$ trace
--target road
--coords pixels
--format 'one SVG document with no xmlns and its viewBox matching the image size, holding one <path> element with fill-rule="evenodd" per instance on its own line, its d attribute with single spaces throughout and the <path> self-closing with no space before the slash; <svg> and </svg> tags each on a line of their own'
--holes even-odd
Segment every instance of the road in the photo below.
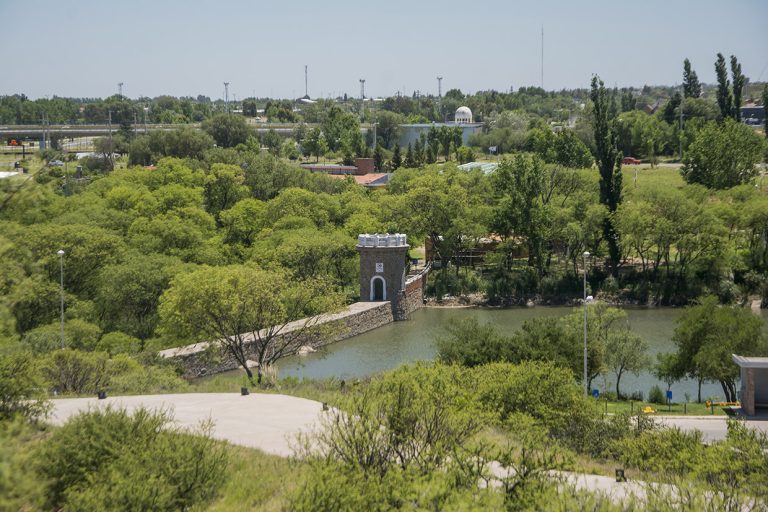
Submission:
<svg viewBox="0 0 768 512">
<path fill-rule="evenodd" d="M 687 431 L 698 430 L 702 432 L 705 442 L 711 442 L 725 439 L 727 434 L 727 417 L 721 416 L 660 416 L 656 418 L 664 425 L 669 426 L 674 426 Z M 750 427 L 768 434 L 768 416 L 761 416 L 745 422 Z"/>
</svg>

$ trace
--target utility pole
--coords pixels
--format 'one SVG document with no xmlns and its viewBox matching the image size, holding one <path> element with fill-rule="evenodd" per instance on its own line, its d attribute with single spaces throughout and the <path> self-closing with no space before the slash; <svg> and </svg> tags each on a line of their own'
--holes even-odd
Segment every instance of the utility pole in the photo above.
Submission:
<svg viewBox="0 0 768 512">
<path fill-rule="evenodd" d="M 125 82 L 120 82 L 116 85 L 118 85 L 118 94 L 121 98 L 123 94 L 123 92 L 122 91 L 124 83 Z"/>
<path fill-rule="evenodd" d="M 308 98 L 309 98 L 308 91 L 308 67 L 309 66 L 305 65 L 305 97 Z"/>
<path fill-rule="evenodd" d="M 110 109 L 108 112 L 108 126 L 109 148 L 109 152 L 110 170 L 114 169 L 113 155 L 114 151 L 113 150 L 112 127 L 111 116 L 112 113 Z"/>
<path fill-rule="evenodd" d="M 225 110 L 228 114 L 229 112 L 228 100 L 229 96 L 229 88 L 230 82 L 224 82 L 225 92 Z"/>
<path fill-rule="evenodd" d="M 64 338 L 64 281 L 63 258 L 65 254 L 64 250 L 60 249 L 57 253 L 59 257 L 60 261 L 60 343 L 61 349 L 65 349 Z"/>
<path fill-rule="evenodd" d="M 544 31 L 543 26 L 542 24 L 541 31 L 541 88 L 544 89 Z"/>
<path fill-rule="evenodd" d="M 441 76 L 437 76 L 438 86 L 438 109 L 439 119 L 442 119 L 442 96 L 441 85 L 443 77 Z"/>
</svg>

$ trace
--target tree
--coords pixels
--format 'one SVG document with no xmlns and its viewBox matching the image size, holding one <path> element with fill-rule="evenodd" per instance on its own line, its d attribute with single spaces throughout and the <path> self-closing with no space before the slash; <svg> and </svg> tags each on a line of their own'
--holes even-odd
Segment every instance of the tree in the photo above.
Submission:
<svg viewBox="0 0 768 512">
<path fill-rule="evenodd" d="M 578 137 L 574 131 L 570 130 L 564 130 L 556 134 L 554 142 L 554 163 L 571 168 L 589 168 L 592 164 L 592 156 L 588 148 Z"/>
<path fill-rule="evenodd" d="M 686 58 L 684 61 L 683 86 L 683 93 L 685 98 L 697 98 L 701 96 L 701 85 L 698 79 L 696 72 L 692 69 L 690 61 Z"/>
<path fill-rule="evenodd" d="M 144 341 L 153 335 L 159 319 L 157 310 L 161 294 L 168 286 L 173 276 L 185 268 L 179 259 L 159 254 L 147 254 L 132 257 L 123 263 L 106 266 L 99 272 L 95 303 L 102 327 L 107 331 L 119 330 Z"/>
<path fill-rule="evenodd" d="M 374 157 L 373 155 L 374 163 L 374 167 L 377 171 L 381 172 L 383 168 L 384 162 L 384 158 L 383 151 L 381 145 L 377 145 L 374 151 Z"/>
<path fill-rule="evenodd" d="M 210 171 L 206 173 L 206 179 L 204 185 L 205 208 L 211 215 L 218 216 L 222 211 L 230 208 L 240 200 L 248 196 L 248 189 L 244 184 L 244 173 L 241 167 L 235 165 L 217 164 L 213 164 Z"/>
<path fill-rule="evenodd" d="M 205 152 L 213 146 L 214 140 L 208 133 L 189 127 L 183 127 L 170 131 L 154 130 L 134 138 L 131 142 L 129 148 L 129 165 L 147 165 L 156 164 L 161 158 L 168 157 L 202 159 Z"/>
<path fill-rule="evenodd" d="M 245 144 L 252 131 L 243 116 L 235 114 L 222 113 L 214 116 L 203 122 L 202 127 L 215 141 L 218 146 L 226 148 L 237 146 L 239 144 Z"/>
<path fill-rule="evenodd" d="M 647 355 L 648 343 L 640 336 L 627 329 L 620 329 L 609 332 L 607 337 L 605 351 L 605 364 L 612 371 L 616 377 L 616 393 L 617 399 L 621 399 L 620 386 L 620 382 L 622 375 L 626 372 L 637 374 L 648 366 L 649 360 Z"/>
<path fill-rule="evenodd" d="M 599 376 L 604 370 L 606 365 L 607 347 L 609 341 L 616 333 L 626 329 L 623 321 L 626 317 L 626 312 L 620 309 L 608 306 L 601 302 L 595 302 L 588 305 L 587 314 L 587 339 L 588 365 L 586 389 L 591 389 L 593 380 Z M 566 331 L 570 344 L 581 349 L 578 354 L 583 354 L 583 311 L 577 307 L 572 313 L 563 319 Z M 580 377 L 583 371 L 583 367 L 578 373 Z"/>
<path fill-rule="evenodd" d="M 278 133 L 271 127 L 268 132 L 262 136 L 262 144 L 269 149 L 272 154 L 279 156 L 280 152 L 280 148 L 282 143 L 282 139 Z"/>
<path fill-rule="evenodd" d="M 319 313 L 335 308 L 339 303 L 338 296 L 317 280 L 298 282 L 292 281 L 285 273 L 261 270 L 245 266 L 226 266 L 201 269 L 190 273 L 178 275 L 161 298 L 160 312 L 164 333 L 191 337 L 206 337 L 216 343 L 244 369 L 249 379 L 253 382 L 253 373 L 247 362 L 251 359 L 257 361 L 257 382 L 261 383 L 266 368 L 282 357 L 294 354 L 300 346 L 317 344 L 318 340 L 304 336 L 315 324 Z M 306 319 L 289 328 L 288 323 Z"/>
<path fill-rule="evenodd" d="M 303 142 L 303 152 L 305 156 L 316 156 L 318 162 L 321 155 L 322 157 L 328 150 L 328 145 L 325 137 L 322 131 L 317 127 L 311 128 Z"/>
<path fill-rule="evenodd" d="M 759 172 L 755 165 L 762 160 L 765 142 L 750 127 L 728 118 L 723 124 L 709 123 L 700 130 L 686 152 L 683 161 L 682 174 L 687 183 L 699 183 L 710 188 L 723 189 L 749 182 Z"/>
<path fill-rule="evenodd" d="M 621 162 L 622 156 L 616 147 L 616 133 L 612 126 L 609 111 L 610 107 L 607 94 L 602 80 L 594 75 L 591 85 L 591 98 L 593 105 L 594 134 L 596 149 L 596 161 L 600 176 L 600 202 L 607 207 L 609 214 L 605 219 L 604 228 L 604 237 L 608 243 L 609 259 L 611 270 L 615 275 L 621 257 L 619 241 L 619 236 L 614 226 L 612 215 L 617 209 L 622 200 L 622 181 Z"/>
<path fill-rule="evenodd" d="M 684 372 L 681 371 L 681 365 L 675 353 L 657 353 L 656 356 L 657 361 L 653 368 L 653 373 L 656 378 L 667 384 L 667 391 L 669 391 L 673 383 L 678 381 L 684 376 Z"/>
<path fill-rule="evenodd" d="M 701 401 L 700 385 L 703 380 L 714 380 L 720 383 L 727 401 L 736 401 L 736 380 L 739 375 L 738 366 L 730 360 L 732 353 L 747 356 L 767 355 L 768 351 L 761 329 L 762 321 L 748 309 L 740 307 L 719 306 L 716 297 L 708 296 L 700 300 L 696 305 L 687 308 L 680 318 L 672 338 L 678 349 L 676 355 L 680 365 L 680 371 L 699 380 L 699 393 L 698 400 Z"/>
<path fill-rule="evenodd" d="M 396 170 L 402 166 L 402 160 L 401 151 L 399 143 L 396 143 L 395 145 L 391 162 L 392 164 L 392 170 Z"/>
<path fill-rule="evenodd" d="M 735 56 L 731 54 L 730 61 L 733 84 L 733 102 L 732 117 L 737 121 L 741 121 L 741 115 L 742 95 L 743 95 L 746 78 L 742 71 L 741 65 Z"/>
<path fill-rule="evenodd" d="M 404 161 L 404 167 L 409 169 L 418 167 L 414 159 L 414 155 L 413 150 L 411 143 L 409 143 L 406 151 L 406 155 Z"/>
<path fill-rule="evenodd" d="M 717 90 L 717 101 L 720 111 L 720 119 L 724 120 L 732 116 L 733 108 L 733 98 L 728 77 L 725 58 L 721 53 L 718 53 L 715 68 L 718 85 Z"/>
</svg>

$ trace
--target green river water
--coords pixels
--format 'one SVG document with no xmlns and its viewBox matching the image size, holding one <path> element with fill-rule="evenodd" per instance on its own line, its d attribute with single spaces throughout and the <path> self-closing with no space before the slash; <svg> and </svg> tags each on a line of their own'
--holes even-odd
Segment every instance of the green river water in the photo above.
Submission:
<svg viewBox="0 0 768 512">
<path fill-rule="evenodd" d="M 475 316 L 481 323 L 493 323 L 501 333 L 511 333 L 529 319 L 541 316 L 565 316 L 573 310 L 569 307 L 546 307 L 538 306 L 503 309 L 426 308 L 416 311 L 408 321 L 396 322 L 328 346 L 314 354 L 287 358 L 278 362 L 280 377 L 293 376 L 301 378 L 325 378 L 334 376 L 344 380 L 363 377 L 413 361 L 435 359 L 434 339 L 449 320 Z M 682 309 L 672 308 L 631 308 L 626 308 L 628 321 L 631 329 L 643 337 L 649 343 L 649 354 L 655 362 L 655 353 L 675 350 L 671 338 L 677 320 L 682 313 Z M 666 390 L 666 385 L 660 382 L 647 371 L 637 376 L 630 374 L 622 375 L 621 386 L 623 395 L 642 390 L 646 398 L 650 388 L 655 384 Z M 673 401 L 683 401 L 685 392 L 695 401 L 697 390 L 696 381 L 686 380 L 672 385 Z M 615 379 L 609 374 L 594 381 L 592 385 L 602 392 L 615 390 Z M 718 383 L 705 383 L 702 388 L 702 398 L 723 397 L 723 391 Z"/>
</svg>

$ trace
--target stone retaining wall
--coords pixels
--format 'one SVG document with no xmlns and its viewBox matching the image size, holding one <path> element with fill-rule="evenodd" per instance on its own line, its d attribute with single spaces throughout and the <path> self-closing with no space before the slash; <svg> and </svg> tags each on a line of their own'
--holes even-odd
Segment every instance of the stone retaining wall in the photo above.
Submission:
<svg viewBox="0 0 768 512">
<path fill-rule="evenodd" d="M 363 333 L 394 321 L 392 305 L 388 302 L 360 302 L 352 304 L 339 313 L 322 315 L 310 321 L 310 327 L 295 344 L 316 348 Z M 177 361 L 183 369 L 185 377 L 199 377 L 218 373 L 239 368 L 239 365 L 228 352 L 217 347 L 215 343 L 205 342 L 161 351 L 159 356 Z M 279 337 L 288 335 L 298 329 L 304 328 L 309 319 L 303 319 L 287 325 Z"/>
</svg>

